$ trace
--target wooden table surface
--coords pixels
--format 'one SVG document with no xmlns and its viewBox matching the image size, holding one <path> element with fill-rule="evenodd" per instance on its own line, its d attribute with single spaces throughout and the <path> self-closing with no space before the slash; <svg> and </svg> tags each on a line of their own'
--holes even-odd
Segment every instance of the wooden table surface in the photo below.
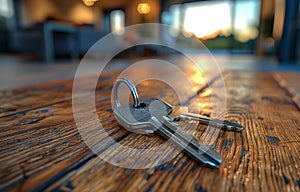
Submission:
<svg viewBox="0 0 300 192">
<path fill-rule="evenodd" d="M 235 121 L 245 126 L 245 130 L 241 132 L 220 131 L 214 147 L 219 151 L 223 161 L 219 169 L 208 168 L 196 163 L 183 153 L 178 154 L 175 158 L 159 166 L 146 169 L 128 169 L 112 165 L 98 157 L 89 149 L 80 136 L 75 124 L 72 108 L 72 80 L 68 80 L 53 82 L 9 90 L 1 90 L 0 95 L 0 191 L 38 191 L 42 190 L 51 191 L 231 191 L 300 191 L 300 116 L 300 74 L 283 72 L 254 72 L 228 71 L 223 74 L 225 80 L 227 108 L 223 118 Z M 119 72 L 108 72 L 103 75 L 103 82 L 96 87 L 96 105 L 98 117 L 102 120 L 106 131 L 116 142 L 138 147 L 144 146 L 143 142 L 158 144 L 165 140 L 158 136 L 148 136 L 131 133 L 119 126 L 113 115 L 110 102 L 111 88 Z M 142 97 L 159 96 L 170 103 L 174 103 L 176 99 L 170 88 L 163 89 L 163 85 L 156 82 L 151 83 L 143 82 L 137 86 Z M 200 113 L 209 115 L 211 108 L 209 87 L 203 82 L 199 83 L 197 78 L 193 78 L 200 103 Z M 206 125 L 199 125 L 195 135 L 201 143 L 201 132 L 206 129 Z M 102 153 L 113 153 L 113 147 L 103 146 Z M 221 77 L 215 77 L 211 83 L 217 85 Z M 89 78 L 81 80 L 83 85 L 89 83 Z M 215 93 L 214 97 L 222 97 Z"/>
</svg>

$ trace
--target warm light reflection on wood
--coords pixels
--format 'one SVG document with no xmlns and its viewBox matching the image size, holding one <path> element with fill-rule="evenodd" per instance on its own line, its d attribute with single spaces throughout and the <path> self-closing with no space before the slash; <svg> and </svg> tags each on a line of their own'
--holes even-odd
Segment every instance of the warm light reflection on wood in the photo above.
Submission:
<svg viewBox="0 0 300 192">
<path fill-rule="evenodd" d="M 198 71 L 197 71 L 190 76 L 192 82 L 196 84 L 197 85 L 201 85 L 199 84 L 203 85 L 201 84 L 206 84 L 206 79 L 202 72 Z"/>
</svg>

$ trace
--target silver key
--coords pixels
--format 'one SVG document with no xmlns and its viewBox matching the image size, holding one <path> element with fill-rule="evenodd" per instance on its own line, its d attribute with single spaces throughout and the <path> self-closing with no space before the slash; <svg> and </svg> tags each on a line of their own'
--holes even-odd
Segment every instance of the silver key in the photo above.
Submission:
<svg viewBox="0 0 300 192">
<path fill-rule="evenodd" d="M 175 121 L 179 121 L 183 119 L 194 120 L 198 121 L 201 123 L 218 127 L 220 127 L 223 129 L 231 131 L 231 130 L 238 131 L 243 131 L 244 129 L 244 127 L 239 124 L 235 122 L 232 122 L 227 120 L 223 120 L 211 118 L 206 117 L 199 114 L 191 113 L 184 113 L 174 117 L 172 120 Z"/>
<path fill-rule="evenodd" d="M 155 132 L 158 133 L 165 138 L 169 139 L 175 143 L 178 147 L 182 148 L 184 152 L 198 162 L 206 166 L 214 168 L 218 168 L 221 164 L 222 160 L 217 151 L 213 149 L 206 145 L 200 145 L 196 138 L 183 132 L 177 127 L 167 120 L 167 115 L 172 112 L 172 106 L 167 103 L 157 99 L 151 98 L 143 99 L 139 101 L 137 92 L 133 84 L 129 80 L 125 79 L 118 79 L 114 88 L 113 93 L 115 101 L 115 105 L 114 114 L 120 125 L 128 130 L 133 132 L 146 134 Z M 134 99 L 134 103 L 130 103 L 121 105 L 118 99 L 117 90 L 120 83 L 125 83 L 130 89 Z"/>
<path fill-rule="evenodd" d="M 119 106 L 114 109 L 114 113 L 116 118 L 121 126 L 127 129 L 128 131 L 140 134 L 145 134 L 154 133 L 154 131 L 153 127 L 149 125 L 148 121 L 150 121 L 152 115 L 151 114 L 152 113 L 159 115 L 157 116 L 162 116 L 170 114 L 172 111 L 172 107 L 167 103 L 154 98 L 147 98 L 145 99 L 141 99 L 139 102 L 139 107 L 134 107 L 134 103 L 124 104 Z M 150 113 L 150 112 L 149 107 L 151 103 L 156 103 L 161 102 L 158 104 L 156 104 L 156 107 L 151 109 L 151 113 Z"/>
</svg>

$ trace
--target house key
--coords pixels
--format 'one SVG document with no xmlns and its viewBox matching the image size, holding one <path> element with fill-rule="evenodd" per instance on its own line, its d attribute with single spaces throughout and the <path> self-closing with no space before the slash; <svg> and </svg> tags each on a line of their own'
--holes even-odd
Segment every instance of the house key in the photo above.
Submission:
<svg viewBox="0 0 300 192">
<path fill-rule="evenodd" d="M 222 160 L 217 151 L 206 145 L 200 144 L 194 136 L 187 134 L 177 127 L 171 122 L 167 120 L 167 115 L 172 112 L 172 106 L 165 102 L 155 98 L 147 98 L 139 100 L 138 94 L 136 88 L 128 79 L 121 78 L 116 81 L 113 92 L 113 97 L 115 106 L 114 113 L 117 120 L 121 126 L 130 131 L 137 133 L 147 134 L 152 133 L 158 133 L 165 138 L 169 139 L 184 151 L 188 155 L 199 163 L 213 168 L 217 168 L 221 165 Z M 134 99 L 134 102 L 121 105 L 118 98 L 118 88 L 121 83 L 126 84 L 130 90 L 132 95 Z"/>
</svg>

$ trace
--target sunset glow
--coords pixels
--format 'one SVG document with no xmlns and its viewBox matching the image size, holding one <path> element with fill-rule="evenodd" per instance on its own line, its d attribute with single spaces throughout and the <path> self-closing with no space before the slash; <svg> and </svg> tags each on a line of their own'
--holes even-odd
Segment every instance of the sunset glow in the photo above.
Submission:
<svg viewBox="0 0 300 192">
<path fill-rule="evenodd" d="M 214 37 L 220 34 L 226 36 L 230 35 L 231 31 L 231 22 L 230 7 L 229 3 L 223 2 L 211 3 L 211 2 L 207 5 L 197 6 L 191 6 L 186 9 L 184 21 L 184 29 L 188 31 L 192 32 L 199 38 L 205 39 Z"/>
<path fill-rule="evenodd" d="M 247 1 L 236 1 L 233 5 L 232 1 L 212 1 L 192 3 L 187 4 L 182 11 L 183 19 L 183 23 L 182 27 L 187 31 L 191 32 L 197 37 L 204 40 L 214 38 L 218 36 L 225 36 L 234 35 L 235 39 L 241 42 L 246 42 L 251 39 L 255 39 L 258 35 L 258 31 L 259 19 L 260 1 L 254 0 L 249 0 Z M 180 19 L 174 19 L 173 24 L 179 25 L 175 22 L 180 22 Z M 180 10 L 176 10 L 177 12 Z"/>
</svg>

